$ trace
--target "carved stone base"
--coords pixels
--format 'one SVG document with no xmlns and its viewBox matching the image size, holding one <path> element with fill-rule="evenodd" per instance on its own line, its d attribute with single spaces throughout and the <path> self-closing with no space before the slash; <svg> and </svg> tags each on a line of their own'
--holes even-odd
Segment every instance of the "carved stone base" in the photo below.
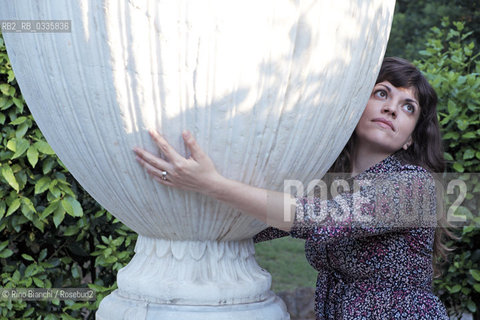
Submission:
<svg viewBox="0 0 480 320">
<path fill-rule="evenodd" d="M 288 320 L 290 319 L 283 301 L 272 293 L 270 297 L 263 301 L 254 303 L 225 305 L 219 306 L 200 306 L 174 305 L 150 303 L 146 301 L 128 299 L 121 296 L 117 290 L 102 300 L 100 307 L 96 314 L 96 320 L 108 320 L 112 319 L 119 320 L 123 319 L 127 320 L 218 320 L 222 320 L 226 319 L 233 320 Z"/>
<path fill-rule="evenodd" d="M 279 320 L 290 319 L 284 303 L 270 291 L 271 275 L 257 265 L 254 256 L 254 246 L 252 240 L 228 241 L 223 242 L 211 241 L 176 241 L 139 236 L 135 249 L 135 255 L 129 264 L 119 271 L 117 278 L 118 289 L 102 301 L 96 315 L 97 319 L 210 319 L 254 319 Z"/>
</svg>

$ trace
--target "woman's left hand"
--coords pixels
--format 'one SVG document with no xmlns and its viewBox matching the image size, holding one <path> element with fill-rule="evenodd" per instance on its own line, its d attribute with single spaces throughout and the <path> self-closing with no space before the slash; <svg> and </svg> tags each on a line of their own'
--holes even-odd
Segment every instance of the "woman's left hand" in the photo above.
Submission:
<svg viewBox="0 0 480 320">
<path fill-rule="evenodd" d="M 165 160 L 147 151 L 140 148 L 134 148 L 134 151 L 137 156 L 136 159 L 156 181 L 163 185 L 169 186 L 185 190 L 189 190 L 198 192 L 208 195 L 215 191 L 214 189 L 224 177 L 219 174 L 212 161 L 208 156 L 198 145 L 196 141 L 189 131 L 184 131 L 182 134 L 185 144 L 191 153 L 191 157 L 187 159 L 176 152 L 172 146 L 158 132 L 151 130 L 150 135 L 167 160 Z"/>
</svg>

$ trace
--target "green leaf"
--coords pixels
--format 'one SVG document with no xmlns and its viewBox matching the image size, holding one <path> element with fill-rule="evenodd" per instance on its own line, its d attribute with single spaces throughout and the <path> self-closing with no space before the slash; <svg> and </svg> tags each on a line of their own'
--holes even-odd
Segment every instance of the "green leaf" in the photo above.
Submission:
<svg viewBox="0 0 480 320">
<path fill-rule="evenodd" d="M 12 280 L 16 283 L 18 283 L 20 279 L 21 276 L 19 271 L 17 270 L 15 270 L 14 275 L 13 273 Z"/>
<path fill-rule="evenodd" d="M 464 235 L 473 231 L 474 229 L 475 231 L 475 227 L 474 225 L 470 225 L 468 226 L 464 226 L 462 231 L 462 235 L 463 233 Z"/>
<path fill-rule="evenodd" d="M 123 243 L 124 239 L 124 237 L 119 237 L 115 239 L 112 242 L 113 245 L 117 247 L 121 245 Z"/>
<path fill-rule="evenodd" d="M 35 185 L 35 192 L 34 190 L 35 195 L 41 193 L 42 193 L 48 189 L 50 184 L 51 180 L 48 176 L 44 176 L 38 180 Z"/>
<path fill-rule="evenodd" d="M 55 198 L 59 198 L 61 196 L 61 192 L 57 185 L 58 185 L 58 180 L 52 180 L 49 186 L 49 191 L 52 193 Z"/>
<path fill-rule="evenodd" d="M 7 212 L 5 216 L 7 217 L 14 213 L 20 206 L 21 204 L 21 200 L 20 198 L 16 198 L 11 204 L 9 207 Z"/>
<path fill-rule="evenodd" d="M 1 200 L 0 201 L 0 219 L 3 218 L 3 217 L 6 212 L 6 205 L 5 201 Z"/>
<path fill-rule="evenodd" d="M 79 231 L 79 227 L 76 225 L 71 225 L 66 228 L 63 234 L 65 236 L 69 236 L 77 234 Z"/>
<path fill-rule="evenodd" d="M 36 211 L 35 207 L 30 199 L 26 197 L 23 197 L 22 200 L 22 210 L 25 210 L 31 212 L 36 213 Z M 24 206 L 25 208 L 25 209 L 23 208 Z"/>
<path fill-rule="evenodd" d="M 476 137 L 476 133 L 474 132 L 468 132 L 464 134 L 463 133 L 462 137 L 467 139 L 471 139 Z"/>
<path fill-rule="evenodd" d="M 454 21 L 453 24 L 457 29 L 458 31 L 462 31 L 464 28 L 464 23 L 459 21 Z"/>
<path fill-rule="evenodd" d="M 58 205 L 54 213 L 53 220 L 56 227 L 58 227 L 64 219 L 65 215 L 65 210 L 63 207 L 63 206 Z"/>
<path fill-rule="evenodd" d="M 80 276 L 80 274 L 79 269 L 77 264 L 76 266 L 72 266 L 71 273 L 74 279 L 75 278 L 79 278 Z"/>
<path fill-rule="evenodd" d="M 30 261 L 34 261 L 34 260 L 30 255 L 26 254 L 22 254 L 21 256 L 26 260 Z"/>
<path fill-rule="evenodd" d="M 467 304 L 467 307 L 470 312 L 475 313 L 477 309 L 476 304 L 471 300 L 469 300 Z"/>
<path fill-rule="evenodd" d="M 83 212 L 82 208 L 80 204 L 77 200 L 70 196 L 65 198 L 62 201 L 62 205 L 68 214 L 74 217 L 79 217 L 83 216 Z"/>
<path fill-rule="evenodd" d="M 8 77 L 7 81 L 10 83 L 15 79 L 15 76 L 12 70 L 9 70 L 7 71 Z"/>
<path fill-rule="evenodd" d="M 54 155 L 55 153 L 48 143 L 44 142 L 46 141 L 38 141 L 34 143 L 36 144 L 34 144 L 38 151 L 44 154 L 50 155 Z"/>
<path fill-rule="evenodd" d="M 447 140 L 448 139 L 453 139 L 455 140 L 459 138 L 459 133 L 455 132 L 450 132 L 446 133 L 443 137 L 443 139 Z"/>
<path fill-rule="evenodd" d="M 18 158 L 18 157 L 22 156 L 25 151 L 29 148 L 30 144 L 28 140 L 21 138 L 19 139 L 17 139 L 16 144 L 15 154 L 13 155 L 12 159 Z"/>
<path fill-rule="evenodd" d="M 44 283 L 43 280 L 40 279 L 36 277 L 31 278 L 33 279 L 33 281 L 37 287 L 42 288 L 44 287 Z"/>
<path fill-rule="evenodd" d="M 7 240 L 0 243 L 0 251 L 1 251 L 8 246 L 9 241 Z"/>
<path fill-rule="evenodd" d="M 38 261 L 40 262 L 44 260 L 46 258 L 47 254 L 47 249 L 45 248 L 41 250 L 38 257 Z"/>
<path fill-rule="evenodd" d="M 463 155 L 463 159 L 465 160 L 474 158 L 475 154 L 475 151 L 471 149 L 467 149 L 464 153 Z"/>
<path fill-rule="evenodd" d="M 464 131 L 469 126 L 469 122 L 467 120 L 463 119 L 460 119 L 456 121 L 457 125 L 458 128 L 462 131 Z"/>
<path fill-rule="evenodd" d="M 7 98 L 8 97 L 1 97 L 0 95 L 0 110 L 4 110 L 8 109 L 12 104 L 13 106 L 13 102 L 12 100 Z"/>
<path fill-rule="evenodd" d="M 456 115 L 458 111 L 456 110 L 458 110 L 455 104 L 452 100 L 449 100 L 447 104 L 447 109 L 450 115 L 454 116 Z"/>
<path fill-rule="evenodd" d="M 53 157 L 49 157 L 44 160 L 43 159 L 42 167 L 42 171 L 44 175 L 50 172 L 54 166 L 55 164 L 55 160 Z"/>
<path fill-rule="evenodd" d="M 3 165 L 1 171 L 2 175 L 12 188 L 18 192 L 19 192 L 19 185 L 10 166 L 8 165 Z"/>
<path fill-rule="evenodd" d="M 31 315 L 32 315 L 35 310 L 33 307 L 31 307 L 25 311 L 22 316 L 22 318 L 26 319 L 27 318 Z"/>
<path fill-rule="evenodd" d="M 0 253 L 0 258 L 7 258 L 13 255 L 13 251 L 7 248 L 7 249 L 2 250 Z"/>
<path fill-rule="evenodd" d="M 0 112 L 0 124 L 3 125 L 5 123 L 6 117 L 3 113 Z"/>
<path fill-rule="evenodd" d="M 31 277 L 31 276 L 36 274 L 37 272 L 36 264 L 34 263 L 29 265 L 28 265 L 24 272 L 24 276 L 27 277 Z"/>
<path fill-rule="evenodd" d="M 33 145 L 29 147 L 27 151 L 27 157 L 29 162 L 33 168 L 34 168 L 38 161 L 38 158 L 39 154 L 36 148 Z"/>
<path fill-rule="evenodd" d="M 61 183 L 59 186 L 60 190 L 64 192 L 67 196 L 68 195 L 72 197 L 76 197 L 75 193 L 72 190 L 67 184 L 68 183 Z"/>
<path fill-rule="evenodd" d="M 116 262 L 118 260 L 117 257 L 116 257 L 112 255 L 113 256 L 109 256 L 105 258 L 105 262 L 109 264 Z"/>
<path fill-rule="evenodd" d="M 12 95 L 10 93 L 10 91 L 11 85 L 5 83 L 1 83 L 3 84 L 0 84 L 0 91 L 3 95 L 8 96 Z"/>
<path fill-rule="evenodd" d="M 18 99 L 18 98 L 12 96 L 12 100 L 15 105 L 17 108 L 19 112 L 19 113 L 23 113 L 24 105 L 24 103 L 22 99 Z"/>
<path fill-rule="evenodd" d="M 54 200 L 46 209 L 45 208 L 41 215 L 40 219 L 44 219 L 47 217 L 58 208 L 60 204 L 58 200 Z"/>
<path fill-rule="evenodd" d="M 38 216 L 34 216 L 32 221 L 33 225 L 43 233 L 44 231 L 44 229 L 45 223 L 41 221 L 39 217 Z"/>
<path fill-rule="evenodd" d="M 6 148 L 14 152 L 16 151 L 16 139 L 10 139 L 7 143 Z"/>
<path fill-rule="evenodd" d="M 23 116 L 19 117 L 13 121 L 10 122 L 11 125 L 17 125 L 21 124 L 27 120 L 27 117 Z"/>
<path fill-rule="evenodd" d="M 453 168 L 458 172 L 464 172 L 464 168 L 460 163 L 456 162 L 453 164 Z"/>
<path fill-rule="evenodd" d="M 450 153 L 444 152 L 444 156 L 445 160 L 449 161 L 453 161 L 454 160 Z"/>
<path fill-rule="evenodd" d="M 476 283 L 478 284 L 474 284 L 473 286 L 474 290 L 480 293 L 480 284 Z"/>
<path fill-rule="evenodd" d="M 470 273 L 476 281 L 480 282 L 480 270 L 476 270 L 472 269 L 468 271 L 470 272 Z"/>
<path fill-rule="evenodd" d="M 462 286 L 458 284 L 454 286 L 450 288 L 449 287 L 449 292 L 452 293 L 458 293 L 462 288 Z"/>
<path fill-rule="evenodd" d="M 17 129 L 15 133 L 16 138 L 21 138 L 25 135 L 29 128 L 28 124 L 26 123 L 22 123 Z"/>
</svg>

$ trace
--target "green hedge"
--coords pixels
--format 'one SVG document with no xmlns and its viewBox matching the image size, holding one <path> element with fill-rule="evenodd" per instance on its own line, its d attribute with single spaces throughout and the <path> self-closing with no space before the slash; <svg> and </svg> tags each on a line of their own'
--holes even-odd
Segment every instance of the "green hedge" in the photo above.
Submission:
<svg viewBox="0 0 480 320">
<path fill-rule="evenodd" d="M 30 114 L 21 95 L 9 62 L 3 41 L 0 34 L 0 245 L 1 287 L 8 288 L 36 287 L 41 288 L 76 287 L 89 287 L 97 290 L 97 302 L 51 301 L 20 301 L 0 300 L 0 319 L 76 319 L 83 318 L 94 319 L 94 313 L 101 299 L 116 287 L 115 279 L 117 271 L 131 259 L 136 235 L 99 206 L 77 183 L 49 147 Z M 473 45 L 469 44 L 463 24 L 457 22 L 452 30 L 448 21 L 444 21 L 441 29 L 434 28 L 426 49 L 421 53 L 425 59 L 415 62 L 428 76 L 440 96 L 439 115 L 443 129 L 450 169 L 459 172 L 478 172 L 480 168 L 480 150 L 478 144 L 480 133 L 479 93 L 480 79 L 480 64 Z M 459 311 L 469 310 L 478 316 L 480 305 L 480 251 L 473 243 L 480 243 L 478 208 L 474 202 L 480 191 L 473 186 L 469 190 L 469 202 L 463 205 L 464 211 L 470 214 L 469 224 L 458 230 L 461 239 L 452 244 L 458 248 L 451 256 L 452 262 L 445 265 L 447 273 L 435 282 L 436 289 L 446 305 Z"/>
<path fill-rule="evenodd" d="M 466 181 L 468 191 L 465 200 L 459 208 L 462 214 L 468 217 L 467 223 L 454 230 L 460 240 L 455 242 L 450 241 L 449 245 L 456 249 L 450 258 L 450 262 L 446 266 L 445 275 L 435 281 L 435 285 L 443 301 L 452 309 L 458 313 L 465 310 L 476 314 L 476 319 L 480 318 L 480 249 L 478 245 L 480 241 L 480 218 L 479 211 L 480 183 L 477 175 L 480 170 L 480 55 L 473 42 L 469 38 L 472 32 L 466 32 L 464 23 L 458 22 L 450 23 L 447 19 L 443 19 L 442 28 L 433 27 L 429 35 L 426 49 L 419 52 L 423 59 L 415 62 L 418 67 L 424 72 L 439 95 L 439 118 L 443 133 L 443 139 L 446 150 L 445 157 L 448 162 L 448 172 L 457 172 L 458 177 Z"/>
<path fill-rule="evenodd" d="M 40 301 L 36 302 L 0 300 L 0 319 L 74 319 L 90 313 L 88 319 L 94 319 L 94 313 L 88 311 L 96 309 L 102 297 L 115 289 L 116 272 L 131 259 L 136 235 L 99 206 L 72 177 L 47 143 L 34 121 L 22 97 L 6 53 L 3 39 L 0 34 L 0 232 L 0 288 L 48 288 L 89 287 L 96 290 L 98 299 L 95 303 L 66 301 Z"/>
<path fill-rule="evenodd" d="M 443 17 L 450 17 L 451 21 L 461 20 L 462 21 L 468 21 L 469 27 L 474 32 L 469 38 L 480 45 L 480 2 L 476 0 L 396 0 L 395 10 L 394 14 L 392 27 L 387 49 L 387 56 L 400 56 L 409 60 L 418 59 L 420 50 L 424 49 L 425 44 L 430 37 L 428 32 L 432 27 L 440 25 Z"/>
</svg>

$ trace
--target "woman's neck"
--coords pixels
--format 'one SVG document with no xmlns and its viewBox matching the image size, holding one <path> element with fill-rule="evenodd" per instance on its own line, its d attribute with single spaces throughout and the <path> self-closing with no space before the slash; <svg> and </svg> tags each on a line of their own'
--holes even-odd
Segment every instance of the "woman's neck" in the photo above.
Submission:
<svg viewBox="0 0 480 320">
<path fill-rule="evenodd" d="M 356 148 L 353 154 L 352 165 L 352 169 L 351 176 L 353 177 L 363 172 L 388 157 L 390 154 L 383 152 L 369 150 L 365 148 Z"/>
</svg>

